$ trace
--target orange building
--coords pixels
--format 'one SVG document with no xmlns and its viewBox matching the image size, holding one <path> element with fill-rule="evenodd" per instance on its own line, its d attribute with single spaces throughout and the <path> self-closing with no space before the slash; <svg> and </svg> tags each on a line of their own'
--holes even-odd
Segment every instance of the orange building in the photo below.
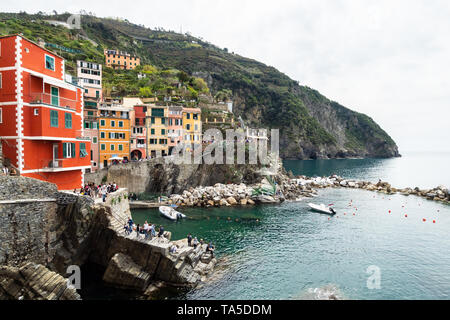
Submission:
<svg viewBox="0 0 450 320">
<path fill-rule="evenodd" d="M 65 63 L 63 58 L 50 51 L 19 35 L 0 37 L 0 137 L 5 161 L 15 168 L 21 175 L 55 183 L 60 190 L 71 190 L 82 187 L 84 180 L 84 170 L 90 168 L 90 140 L 83 137 L 83 89 L 71 83 L 65 82 Z"/>
<path fill-rule="evenodd" d="M 126 52 L 115 50 L 110 50 L 104 49 L 105 63 L 106 66 L 115 69 L 133 69 L 140 64 L 140 58 L 130 54 Z"/>
<path fill-rule="evenodd" d="M 128 161 L 130 154 L 130 145 L 131 125 L 130 120 L 133 116 L 134 110 L 125 107 L 121 105 L 113 105 L 109 106 L 103 105 L 99 107 L 99 115 L 98 119 L 99 125 L 99 143 L 100 147 L 99 152 L 99 158 L 100 168 L 109 167 L 107 166 L 116 162 Z"/>
</svg>

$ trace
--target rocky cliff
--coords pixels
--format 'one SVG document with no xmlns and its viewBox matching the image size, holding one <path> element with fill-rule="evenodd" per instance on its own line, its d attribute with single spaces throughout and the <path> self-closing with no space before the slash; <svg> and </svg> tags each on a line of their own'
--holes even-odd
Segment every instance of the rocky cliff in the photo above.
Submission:
<svg viewBox="0 0 450 320">
<path fill-rule="evenodd" d="M 110 182 L 115 182 L 121 187 L 127 188 L 130 192 L 137 193 L 160 193 L 169 195 L 173 193 L 178 193 L 190 187 L 201 186 L 209 186 L 218 183 L 241 183 L 252 184 L 258 182 L 262 179 L 261 166 L 257 165 L 217 165 L 195 164 L 183 164 L 179 165 L 172 163 L 167 163 L 162 159 L 153 159 L 149 161 L 135 162 L 124 164 L 115 165 L 99 171 L 95 173 L 86 174 L 85 179 L 86 183 L 92 182 L 99 184 L 102 180 Z"/>
<path fill-rule="evenodd" d="M 146 297 L 152 294 L 157 286 L 167 285 L 196 286 L 214 268 L 215 259 L 205 257 L 205 247 L 200 246 L 196 249 L 177 243 L 178 249 L 176 253 L 169 253 L 169 248 L 175 244 L 170 241 L 170 232 L 166 232 L 164 237 L 145 240 L 135 234 L 126 236 L 123 227 L 130 215 L 126 188 L 108 195 L 107 203 L 94 202 L 91 198 L 57 191 L 55 185 L 29 178 L 0 176 L 0 209 L 0 299 L 66 299 L 79 298 L 76 292 L 63 290 L 67 268 L 72 265 L 81 266 L 91 263 L 101 266 L 105 271 L 103 278 L 105 283 L 120 288 L 130 288 Z"/>
</svg>

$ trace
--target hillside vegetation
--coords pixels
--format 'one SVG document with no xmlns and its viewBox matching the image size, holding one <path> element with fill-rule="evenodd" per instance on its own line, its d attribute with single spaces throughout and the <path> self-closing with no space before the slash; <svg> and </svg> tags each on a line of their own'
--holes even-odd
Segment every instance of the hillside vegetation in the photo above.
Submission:
<svg viewBox="0 0 450 320">
<path fill-rule="evenodd" d="M 23 13 L 14 14 L 0 13 L 0 34 L 22 33 L 30 39 L 36 41 L 40 37 L 46 42 L 77 50 L 77 52 L 56 51 L 68 60 L 68 70 L 73 69 L 77 59 L 103 63 L 103 48 L 123 50 L 138 55 L 141 59 L 142 67 L 132 71 L 118 71 L 104 68 L 104 85 L 107 92 L 112 95 L 133 95 L 162 97 L 169 94 L 186 103 L 197 103 L 201 94 L 211 94 L 219 98 L 225 91 L 227 98 L 234 100 L 234 114 L 242 116 L 246 123 L 254 127 L 275 128 L 280 129 L 280 153 L 282 157 L 304 159 L 312 158 L 359 157 L 391 157 L 399 155 L 397 146 L 387 133 L 382 129 L 368 116 L 353 111 L 325 97 L 315 90 L 301 85 L 276 69 L 251 59 L 243 57 L 187 34 L 180 34 L 170 31 L 154 30 L 122 20 L 82 16 L 82 30 L 70 30 L 63 27 L 50 25 L 44 20 L 55 20 L 66 21 L 69 15 L 65 14 L 49 16 L 40 14 L 30 15 Z M 138 80 L 137 73 L 146 74 L 146 78 Z"/>
</svg>

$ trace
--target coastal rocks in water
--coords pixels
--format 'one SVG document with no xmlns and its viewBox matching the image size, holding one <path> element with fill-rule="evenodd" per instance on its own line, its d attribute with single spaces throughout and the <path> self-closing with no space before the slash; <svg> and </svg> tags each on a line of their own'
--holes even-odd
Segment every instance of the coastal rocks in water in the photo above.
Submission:
<svg viewBox="0 0 450 320">
<path fill-rule="evenodd" d="M 57 273 L 51 271 L 42 265 L 29 262 L 20 267 L 0 266 L 0 300 L 8 300 L 12 299 L 17 300 L 80 300 L 80 297 L 74 288 L 68 286 L 67 279 Z"/>
<path fill-rule="evenodd" d="M 233 197 L 231 196 L 227 198 L 226 201 L 231 205 L 236 205 L 237 203 L 236 199 Z"/>
<path fill-rule="evenodd" d="M 149 273 L 143 271 L 141 267 L 134 262 L 130 257 L 126 255 L 121 253 L 116 253 L 112 258 L 109 263 L 107 268 L 103 276 L 103 281 L 121 288 L 129 289 L 142 290 L 146 289 L 148 285 L 151 278 Z"/>
</svg>

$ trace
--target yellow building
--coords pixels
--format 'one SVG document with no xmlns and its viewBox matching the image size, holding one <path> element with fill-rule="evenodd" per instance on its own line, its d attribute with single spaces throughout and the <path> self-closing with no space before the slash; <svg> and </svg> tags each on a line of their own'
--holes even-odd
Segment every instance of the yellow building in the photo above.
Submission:
<svg viewBox="0 0 450 320">
<path fill-rule="evenodd" d="M 152 105 L 148 105 L 147 110 L 146 120 L 147 142 L 148 155 L 152 158 L 159 156 L 164 156 L 168 155 L 168 127 L 169 123 L 168 118 L 168 107 Z"/>
<path fill-rule="evenodd" d="M 117 50 L 112 50 L 104 49 L 105 62 L 106 66 L 115 69 L 128 69 L 126 70 L 135 69 L 140 63 L 140 58 L 136 56 L 129 54 L 129 53 Z"/>
<path fill-rule="evenodd" d="M 183 143 L 188 144 L 202 144 L 202 129 L 201 112 L 201 108 L 183 108 L 183 126 L 184 132 L 183 139 Z"/>
<path fill-rule="evenodd" d="M 100 168 L 107 166 L 115 160 L 121 162 L 121 160 L 129 160 L 130 148 L 130 136 L 131 132 L 130 113 L 134 111 L 119 105 L 113 105 L 111 106 L 103 106 L 99 107 L 99 116 L 98 120 L 99 126 L 99 158 Z"/>
</svg>

